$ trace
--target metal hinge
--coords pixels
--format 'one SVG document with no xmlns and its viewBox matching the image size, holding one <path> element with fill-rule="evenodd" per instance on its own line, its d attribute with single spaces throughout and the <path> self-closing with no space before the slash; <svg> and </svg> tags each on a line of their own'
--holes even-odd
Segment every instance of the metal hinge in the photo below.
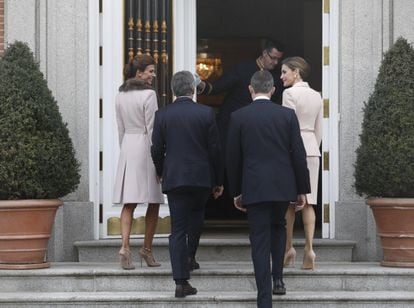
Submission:
<svg viewBox="0 0 414 308">
<path fill-rule="evenodd" d="M 323 222 L 326 223 L 330 223 L 330 212 L 329 212 L 330 210 L 329 203 L 325 203 L 324 205 L 324 209 Z"/>
<path fill-rule="evenodd" d="M 325 66 L 329 65 L 330 61 L 329 56 L 329 46 L 325 46 L 324 48 L 323 46 L 323 65 Z"/>
<path fill-rule="evenodd" d="M 325 152 L 323 152 L 323 170 L 328 171 L 329 171 L 329 151 Z"/>
<path fill-rule="evenodd" d="M 324 0 L 323 3 L 323 13 L 328 14 L 330 13 L 330 0 Z"/>
<path fill-rule="evenodd" d="M 329 101 L 330 103 L 329 99 L 323 99 L 323 117 L 325 118 L 329 118 Z"/>
</svg>

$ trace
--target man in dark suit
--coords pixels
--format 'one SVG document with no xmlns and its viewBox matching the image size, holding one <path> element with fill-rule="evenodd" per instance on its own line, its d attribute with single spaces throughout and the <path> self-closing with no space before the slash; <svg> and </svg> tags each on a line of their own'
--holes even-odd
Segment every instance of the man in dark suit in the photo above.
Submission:
<svg viewBox="0 0 414 308">
<path fill-rule="evenodd" d="M 250 238 L 256 282 L 258 292 L 257 299 L 258 307 L 263 308 L 272 307 L 272 288 L 271 277 L 274 281 L 273 294 L 281 295 L 287 293 L 283 281 L 283 263 L 286 239 L 285 214 L 290 201 L 296 201 L 299 206 L 306 202 L 306 193 L 310 192 L 309 176 L 306 160 L 306 154 L 300 132 L 298 121 L 294 111 L 273 103 L 270 98 L 274 91 L 273 76 L 267 71 L 263 70 L 255 73 L 251 79 L 249 90 L 253 99 L 252 104 L 236 111 L 231 116 L 228 135 L 226 158 L 227 170 L 231 193 L 234 198 L 234 204 L 239 210 L 246 211 L 250 230 Z M 272 260 L 272 270 L 270 270 L 270 256 Z"/>
<path fill-rule="evenodd" d="M 222 77 L 212 83 L 205 82 L 201 82 L 197 88 L 198 94 L 211 95 L 226 93 L 224 99 L 218 109 L 216 119 L 222 143 L 223 155 L 226 148 L 228 127 L 231 113 L 251 103 L 252 99 L 248 89 L 252 75 L 259 70 L 267 70 L 271 72 L 274 80 L 274 84 L 276 89 L 272 96 L 272 100 L 278 104 L 282 104 L 282 97 L 283 85 L 280 78 L 280 70 L 277 65 L 282 58 L 284 51 L 284 46 L 280 41 L 265 40 L 263 44 L 261 52 L 256 59 L 240 63 L 227 72 L 224 73 Z M 232 200 L 228 194 L 227 181 L 225 181 L 225 187 L 223 204 L 220 208 L 221 213 L 226 217 L 237 216 L 237 211 L 231 206 Z"/>
<path fill-rule="evenodd" d="M 195 80 L 192 73 L 184 70 L 174 75 L 171 82 L 172 90 L 177 99 L 171 104 L 156 112 L 153 131 L 151 153 L 156 169 L 157 175 L 162 183 L 162 191 L 167 194 L 170 212 L 172 228 L 169 240 L 169 246 L 173 275 L 176 285 L 175 297 L 182 297 L 198 293 L 188 282 L 190 275 L 190 268 L 195 262 L 195 256 L 198 245 L 204 218 L 205 204 L 211 192 L 215 198 L 221 195 L 223 189 L 222 184 L 224 171 L 218 130 L 216 125 L 214 112 L 212 108 L 198 104 L 192 100 L 195 89 Z"/>
<path fill-rule="evenodd" d="M 248 89 L 252 75 L 259 70 L 266 70 L 270 71 L 273 77 L 274 83 L 276 89 L 272 95 L 272 100 L 278 104 L 282 104 L 282 97 L 283 85 L 280 78 L 280 69 L 275 69 L 283 56 L 284 48 L 283 44 L 278 41 L 266 40 L 263 45 L 261 53 L 257 59 L 241 63 L 236 66 L 213 83 L 201 82 L 197 88 L 198 94 L 213 95 L 227 93 L 220 107 L 217 116 L 218 127 L 224 144 L 225 144 L 226 136 L 231 113 L 251 103 L 252 99 Z"/>
</svg>

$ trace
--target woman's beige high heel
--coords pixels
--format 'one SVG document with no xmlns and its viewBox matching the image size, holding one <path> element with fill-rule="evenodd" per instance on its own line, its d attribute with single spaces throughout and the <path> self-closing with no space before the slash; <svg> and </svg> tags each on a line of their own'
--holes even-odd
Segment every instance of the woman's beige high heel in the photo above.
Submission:
<svg viewBox="0 0 414 308">
<path fill-rule="evenodd" d="M 315 267 L 315 260 L 316 256 L 313 250 L 309 250 L 311 251 L 304 251 L 304 253 L 302 269 L 306 269 L 313 270 Z"/>
<path fill-rule="evenodd" d="M 119 252 L 120 260 L 121 267 L 126 270 L 130 270 L 135 269 L 135 267 L 132 262 L 131 256 L 131 252 L 129 250 L 125 249 Z"/>
<path fill-rule="evenodd" d="M 284 267 L 294 267 L 295 265 L 296 254 L 296 250 L 292 247 L 286 252 L 285 251 L 284 263 Z"/>
<path fill-rule="evenodd" d="M 157 267 L 161 266 L 161 264 L 155 261 L 155 260 L 150 249 L 143 247 L 139 250 L 139 254 L 141 258 L 141 268 L 142 266 L 142 260 L 144 259 L 148 267 Z"/>
</svg>

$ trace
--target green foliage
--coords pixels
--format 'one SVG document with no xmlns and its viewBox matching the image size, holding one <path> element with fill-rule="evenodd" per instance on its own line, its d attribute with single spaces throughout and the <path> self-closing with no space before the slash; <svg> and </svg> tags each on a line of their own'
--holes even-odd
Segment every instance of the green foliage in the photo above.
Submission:
<svg viewBox="0 0 414 308">
<path fill-rule="evenodd" d="M 79 183 L 79 164 L 75 157 L 73 145 L 66 125 L 63 121 L 56 102 L 28 46 L 20 42 L 16 42 L 6 49 L 4 56 L 0 61 L 0 199 L 25 199 L 58 198 L 74 191 Z"/>
<path fill-rule="evenodd" d="M 355 187 L 358 194 L 379 197 L 414 197 L 414 51 L 411 45 L 403 38 L 399 38 L 392 47 L 385 53 L 376 82 L 374 91 L 371 95 L 364 109 L 364 116 L 360 138 L 360 145 L 357 151 L 357 158 L 355 166 Z"/>
</svg>

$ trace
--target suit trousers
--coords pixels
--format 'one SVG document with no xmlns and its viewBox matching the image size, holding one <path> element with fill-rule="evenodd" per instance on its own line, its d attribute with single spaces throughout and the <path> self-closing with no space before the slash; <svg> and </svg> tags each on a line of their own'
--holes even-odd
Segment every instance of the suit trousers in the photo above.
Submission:
<svg viewBox="0 0 414 308">
<path fill-rule="evenodd" d="M 205 209 L 205 205 L 209 197 L 211 190 L 208 188 L 187 188 L 168 192 L 167 195 L 169 205 L 171 220 L 171 234 L 169 237 L 169 248 L 172 267 L 173 277 L 175 281 L 180 283 L 190 278 L 190 274 L 188 266 L 188 261 L 189 257 L 195 257 L 196 251 L 198 247 L 204 220 Z"/>
<path fill-rule="evenodd" d="M 283 267 L 286 239 L 286 227 L 285 214 L 290 202 L 266 202 L 247 205 L 247 216 L 250 229 L 250 238 L 255 276 L 256 284 L 258 292 L 257 297 L 257 303 L 259 308 L 272 308 L 272 279 L 283 279 Z M 272 261 L 272 271 L 270 268 L 270 258 Z"/>
</svg>

